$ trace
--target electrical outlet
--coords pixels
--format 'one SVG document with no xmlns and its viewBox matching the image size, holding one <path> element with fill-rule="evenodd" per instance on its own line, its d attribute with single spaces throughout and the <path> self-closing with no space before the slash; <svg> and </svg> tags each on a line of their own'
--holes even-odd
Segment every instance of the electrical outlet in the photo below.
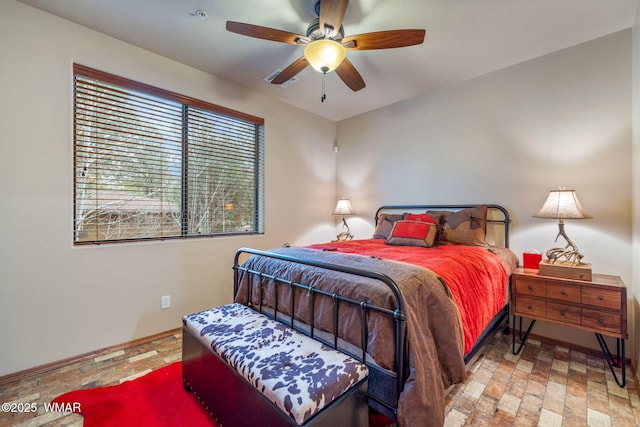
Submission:
<svg viewBox="0 0 640 427">
<path fill-rule="evenodd" d="M 161 297 L 161 309 L 166 309 L 170 308 L 171 303 L 170 299 L 170 295 L 166 295 Z"/>
</svg>

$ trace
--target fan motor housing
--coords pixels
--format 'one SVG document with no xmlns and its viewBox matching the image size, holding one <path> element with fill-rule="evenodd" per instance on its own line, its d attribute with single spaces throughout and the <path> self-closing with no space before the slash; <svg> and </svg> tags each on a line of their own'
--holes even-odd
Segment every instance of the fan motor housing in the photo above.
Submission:
<svg viewBox="0 0 640 427">
<path fill-rule="evenodd" d="M 339 42 L 344 38 L 344 29 L 342 25 L 336 36 L 332 37 L 325 37 L 325 34 L 320 27 L 319 18 L 316 18 L 310 22 L 307 29 L 306 36 L 313 41 L 326 38 Z"/>
</svg>

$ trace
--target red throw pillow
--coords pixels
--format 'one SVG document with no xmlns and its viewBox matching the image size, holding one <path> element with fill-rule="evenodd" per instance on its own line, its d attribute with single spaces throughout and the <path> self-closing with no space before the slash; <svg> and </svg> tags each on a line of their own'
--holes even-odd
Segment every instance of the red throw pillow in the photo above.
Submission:
<svg viewBox="0 0 640 427">
<path fill-rule="evenodd" d="M 403 219 L 411 221 L 416 221 L 434 224 L 437 224 L 438 222 L 437 220 L 433 218 L 430 214 L 426 213 L 422 214 L 410 214 L 408 215 Z"/>
<path fill-rule="evenodd" d="M 406 246 L 412 246 L 433 247 L 437 231 L 437 225 L 434 223 L 415 221 L 403 220 L 401 221 L 396 221 L 388 239 L 387 239 L 385 243 L 393 245 Z"/>
</svg>

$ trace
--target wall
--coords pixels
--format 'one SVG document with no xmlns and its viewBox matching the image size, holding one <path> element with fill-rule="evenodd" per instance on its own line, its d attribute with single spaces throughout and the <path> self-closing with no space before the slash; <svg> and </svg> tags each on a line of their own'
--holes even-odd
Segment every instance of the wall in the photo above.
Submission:
<svg viewBox="0 0 640 427">
<path fill-rule="evenodd" d="M 350 198 L 359 216 L 349 221 L 357 237 L 369 237 L 373 230 L 372 220 L 375 209 L 382 204 L 484 202 L 501 204 L 510 210 L 513 218 L 512 248 L 518 255 L 532 247 L 543 252 L 553 246 L 558 227 L 554 220 L 532 218 L 545 201 L 549 190 L 564 186 L 576 190 L 581 202 L 594 219 L 567 221 L 566 232 L 578 245 L 595 272 L 619 275 L 631 285 L 631 30 L 618 33 L 447 87 L 338 123 L 338 144 L 340 148 L 338 167 L 338 195 Z M 597 346 L 594 336 L 559 327 L 540 324 L 533 332 L 586 345 Z"/>
<path fill-rule="evenodd" d="M 640 287 L 640 6 L 635 17 L 634 26 L 632 32 L 633 37 L 632 70 L 632 117 L 633 139 L 632 160 L 633 158 L 633 176 L 632 180 L 633 196 L 633 249 L 632 254 L 633 276 L 632 280 L 633 286 L 633 309 L 635 314 L 632 332 L 640 330 Z M 640 367 L 640 340 L 635 340 L 635 344 L 633 348 L 635 357 L 634 361 L 636 367 Z"/>
<path fill-rule="evenodd" d="M 336 230 L 331 212 L 335 204 L 335 158 L 332 148 L 335 138 L 335 123 L 298 110 L 241 87 L 11 0 L 0 3 L 0 165 L 0 324 L 5 325 L 0 331 L 0 376 L 177 327 L 183 314 L 231 301 L 231 266 L 235 250 L 242 246 L 269 248 L 287 242 L 300 244 L 330 240 Z M 266 128 L 266 234 L 259 236 L 78 247 L 72 245 L 73 194 L 72 107 L 72 66 L 75 62 L 265 118 Z M 160 296 L 171 294 L 172 308 L 160 311 Z"/>
</svg>

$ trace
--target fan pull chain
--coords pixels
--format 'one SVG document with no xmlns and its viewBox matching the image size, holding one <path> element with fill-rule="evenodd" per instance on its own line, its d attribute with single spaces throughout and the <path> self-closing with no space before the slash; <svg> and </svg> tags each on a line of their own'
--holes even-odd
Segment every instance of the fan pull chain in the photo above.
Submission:
<svg viewBox="0 0 640 427">
<path fill-rule="evenodd" d="M 322 91 L 321 102 L 324 102 L 326 98 L 325 87 L 325 80 L 328 69 L 327 67 L 322 67 L 323 74 L 322 75 Z"/>
</svg>

